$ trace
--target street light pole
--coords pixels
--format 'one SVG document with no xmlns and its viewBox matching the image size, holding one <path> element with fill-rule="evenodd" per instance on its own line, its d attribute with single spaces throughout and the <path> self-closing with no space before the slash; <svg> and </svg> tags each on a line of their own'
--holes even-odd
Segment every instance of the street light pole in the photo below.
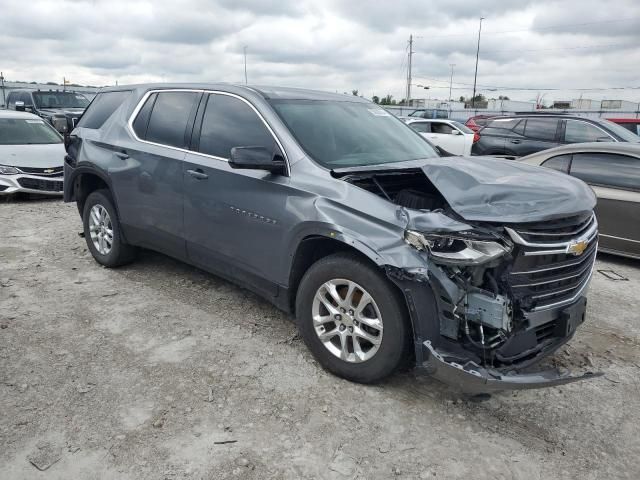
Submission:
<svg viewBox="0 0 640 480">
<path fill-rule="evenodd" d="M 472 100 L 472 108 L 475 108 L 476 84 L 478 65 L 479 53 L 481 33 L 482 21 L 485 17 L 480 17 L 477 46 L 476 59 L 474 79 L 473 95 Z"/>
<path fill-rule="evenodd" d="M 413 35 L 410 35 L 409 39 L 408 54 L 408 62 L 407 81 L 406 98 L 405 102 L 405 106 L 409 106 L 410 104 L 411 91 L 412 73 L 412 65 L 413 45 Z"/>
<path fill-rule="evenodd" d="M 247 59 L 246 54 L 247 46 L 245 46 L 243 47 L 244 55 L 244 68 L 245 84 L 247 84 L 248 83 L 247 78 Z"/>
<path fill-rule="evenodd" d="M 0 85 L 2 90 L 3 102 L 2 104 L 5 108 L 6 106 L 5 87 L 4 82 L 4 77 L 2 72 L 0 72 Z"/>
<path fill-rule="evenodd" d="M 452 98 L 452 83 L 454 67 L 457 65 L 455 64 L 450 64 L 451 70 L 450 80 L 449 97 L 449 102 L 451 102 Z"/>
</svg>

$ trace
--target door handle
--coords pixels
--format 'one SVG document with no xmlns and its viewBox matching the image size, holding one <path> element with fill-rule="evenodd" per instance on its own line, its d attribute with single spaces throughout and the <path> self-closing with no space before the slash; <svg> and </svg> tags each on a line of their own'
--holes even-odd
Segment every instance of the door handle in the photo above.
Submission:
<svg viewBox="0 0 640 480">
<path fill-rule="evenodd" d="M 510 142 L 516 144 L 520 144 L 521 142 L 521 140 L 517 139 L 512 139 L 514 140 L 510 140 Z"/>
<path fill-rule="evenodd" d="M 208 178 L 208 175 L 204 173 L 201 169 L 197 169 L 195 170 L 187 170 L 187 173 L 194 178 L 198 179 L 199 180 L 203 180 Z"/>
<path fill-rule="evenodd" d="M 115 152 L 115 154 L 119 159 L 124 160 L 128 159 L 129 157 L 129 155 L 125 152 Z"/>
</svg>

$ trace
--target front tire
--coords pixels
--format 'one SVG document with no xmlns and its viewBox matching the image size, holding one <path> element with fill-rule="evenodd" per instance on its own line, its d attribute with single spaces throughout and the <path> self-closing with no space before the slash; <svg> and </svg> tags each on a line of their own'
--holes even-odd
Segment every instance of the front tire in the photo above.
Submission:
<svg viewBox="0 0 640 480">
<path fill-rule="evenodd" d="M 107 267 L 111 268 L 123 265 L 132 261 L 135 255 L 135 249 L 123 241 L 119 221 L 112 197 L 109 191 L 104 189 L 92 192 L 86 199 L 83 212 L 83 223 L 85 240 L 90 251 L 97 262 Z"/>
<path fill-rule="evenodd" d="M 319 363 L 327 370 L 343 378 L 360 383 L 374 383 L 384 379 L 406 363 L 410 356 L 410 329 L 405 305 L 400 296 L 380 270 L 354 255 L 338 253 L 320 260 L 311 266 L 301 280 L 296 299 L 296 314 L 299 331 L 306 344 Z"/>
</svg>

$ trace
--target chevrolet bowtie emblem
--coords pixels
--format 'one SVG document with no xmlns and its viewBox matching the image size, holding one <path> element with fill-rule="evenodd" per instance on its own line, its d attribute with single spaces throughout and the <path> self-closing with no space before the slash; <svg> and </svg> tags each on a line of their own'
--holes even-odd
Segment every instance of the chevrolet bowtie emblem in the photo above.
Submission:
<svg viewBox="0 0 640 480">
<path fill-rule="evenodd" d="M 52 169 L 44 169 L 44 173 L 52 173 L 56 170 Z"/>
<path fill-rule="evenodd" d="M 572 254 L 576 256 L 580 255 L 587 249 L 588 245 L 588 241 L 584 240 L 580 240 L 578 241 L 573 241 L 567 246 L 567 250 L 566 250 L 568 254 Z"/>
</svg>

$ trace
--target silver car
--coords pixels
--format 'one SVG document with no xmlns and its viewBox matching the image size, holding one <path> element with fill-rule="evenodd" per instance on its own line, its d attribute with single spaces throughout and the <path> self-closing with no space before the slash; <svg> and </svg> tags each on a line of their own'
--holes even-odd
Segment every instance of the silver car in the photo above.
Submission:
<svg viewBox="0 0 640 480">
<path fill-rule="evenodd" d="M 63 187 L 63 161 L 65 153 L 63 138 L 57 131 L 41 118 L 31 113 L 2 110 L 0 114 L 0 196 L 21 192 L 28 193 L 52 195 L 62 195 Z"/>
<path fill-rule="evenodd" d="M 582 180 L 589 184 L 596 194 L 598 201 L 595 209 L 599 225 L 600 234 L 598 250 L 606 252 L 640 259 L 640 145 L 631 143 L 619 143 L 597 142 L 591 143 L 573 144 L 547 150 L 521 158 L 522 162 L 534 165 L 540 165 L 560 171 Z"/>
</svg>

